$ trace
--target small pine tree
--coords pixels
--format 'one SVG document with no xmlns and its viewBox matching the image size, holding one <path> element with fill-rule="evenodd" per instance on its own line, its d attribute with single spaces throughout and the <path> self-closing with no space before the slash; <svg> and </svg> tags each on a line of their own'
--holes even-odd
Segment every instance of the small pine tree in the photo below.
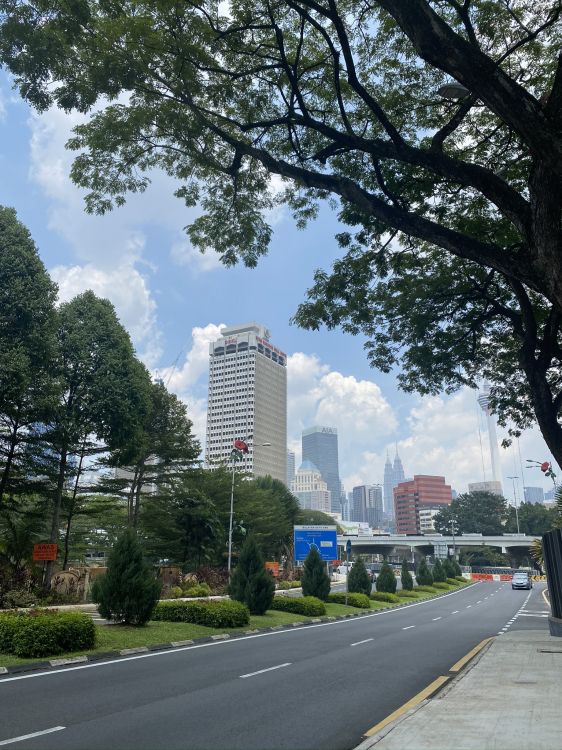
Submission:
<svg viewBox="0 0 562 750">
<path fill-rule="evenodd" d="M 371 592 L 372 586 L 370 577 L 366 569 L 363 559 L 359 557 L 349 573 L 348 580 L 348 591 L 351 593 L 362 593 L 369 596 Z"/>
<path fill-rule="evenodd" d="M 150 618 L 160 596 L 161 584 L 155 577 L 150 566 L 143 558 L 142 548 L 134 529 L 127 529 L 116 542 L 108 557 L 107 573 L 93 584 L 92 591 L 92 598 L 98 605 L 98 610 L 103 618 L 136 626 L 144 625 Z"/>
<path fill-rule="evenodd" d="M 443 566 L 440 560 L 437 558 L 435 561 L 432 571 L 433 578 L 435 582 L 445 582 L 446 576 Z"/>
<path fill-rule="evenodd" d="M 411 574 L 409 570 L 407 560 L 404 558 L 402 562 L 401 577 L 401 581 L 403 590 L 408 591 L 413 590 L 413 579 Z"/>
<path fill-rule="evenodd" d="M 251 614 L 262 615 L 271 607 L 275 590 L 275 584 L 270 574 L 266 571 L 262 555 L 254 537 L 250 535 L 246 540 L 241 550 L 238 564 L 232 575 L 228 590 L 231 598 L 246 604 Z"/>
<path fill-rule="evenodd" d="M 445 578 L 453 578 L 456 574 L 454 567 L 450 559 L 448 558 L 443 561 L 442 566 L 445 573 Z"/>
<path fill-rule="evenodd" d="M 389 564 L 385 561 L 382 566 L 376 581 L 376 588 L 377 592 L 394 593 L 396 592 L 397 584 L 395 576 L 393 571 Z"/>
<path fill-rule="evenodd" d="M 418 585 L 432 585 L 434 581 L 433 576 L 427 565 L 425 557 L 420 561 L 416 575 L 416 580 Z"/>
<path fill-rule="evenodd" d="M 452 561 L 452 565 L 455 572 L 455 576 L 461 576 L 463 575 L 462 570 L 457 560 L 453 559 Z"/>
<path fill-rule="evenodd" d="M 325 569 L 325 564 L 322 560 L 316 547 L 312 546 L 305 560 L 301 580 L 303 596 L 314 596 L 326 602 L 330 591 L 330 580 Z"/>
</svg>

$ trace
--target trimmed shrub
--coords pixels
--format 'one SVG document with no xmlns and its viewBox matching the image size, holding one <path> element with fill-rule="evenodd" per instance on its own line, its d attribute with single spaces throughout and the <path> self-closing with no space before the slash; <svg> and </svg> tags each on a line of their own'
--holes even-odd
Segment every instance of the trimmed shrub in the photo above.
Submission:
<svg viewBox="0 0 562 750">
<path fill-rule="evenodd" d="M 452 578 L 457 574 L 450 558 L 446 558 L 442 563 L 442 566 L 445 573 L 446 578 Z"/>
<path fill-rule="evenodd" d="M 369 597 L 362 593 L 352 592 L 347 594 L 347 602 L 348 606 L 364 609 L 370 609 L 370 602 Z M 341 604 L 345 604 L 346 598 L 345 592 L 335 592 L 329 594 L 328 599 L 329 602 Z"/>
<path fill-rule="evenodd" d="M 433 576 L 427 565 L 425 558 L 422 558 L 418 567 L 416 578 L 417 584 L 425 586 L 431 586 L 433 582 Z"/>
<path fill-rule="evenodd" d="M 34 606 L 41 597 L 37 594 L 26 589 L 12 589 L 4 594 L 3 599 L 3 607 L 7 609 L 20 607 L 25 608 Z"/>
<path fill-rule="evenodd" d="M 396 592 L 396 596 L 400 597 L 401 598 L 418 598 L 418 594 L 412 590 L 403 589 Z"/>
<path fill-rule="evenodd" d="M 177 622 L 187 622 L 215 628 L 232 627 L 240 627 L 248 624 L 250 615 L 247 606 L 237 601 L 223 600 L 225 601 L 165 601 L 158 604 L 153 615 L 153 620 Z"/>
<path fill-rule="evenodd" d="M 367 571 L 363 560 L 359 556 L 348 575 L 348 591 L 351 593 L 364 593 L 367 597 L 371 593 L 372 585 L 371 579 Z"/>
<path fill-rule="evenodd" d="M 400 598 L 396 594 L 388 592 L 380 592 L 376 591 L 378 592 L 374 592 L 370 595 L 370 599 L 376 601 L 389 603 L 393 604 L 400 603 Z"/>
<path fill-rule="evenodd" d="M 448 577 L 445 582 L 451 586 L 457 587 L 459 586 L 459 582 L 454 578 L 450 578 Z"/>
<path fill-rule="evenodd" d="M 20 613 L 0 616 L 0 651 L 11 653 L 23 658 L 55 655 L 66 652 L 93 648 L 95 644 L 95 626 L 92 618 L 80 612 L 69 612 L 61 613 L 56 612 L 41 613 L 40 617 L 35 613 Z"/>
<path fill-rule="evenodd" d="M 445 572 L 442 565 L 440 560 L 436 559 L 432 569 L 432 573 L 434 582 L 441 582 L 441 583 L 445 582 L 446 577 Z"/>
<path fill-rule="evenodd" d="M 407 560 L 404 558 L 402 562 L 401 576 L 402 590 L 405 591 L 412 591 L 414 583 L 413 582 L 413 578 L 409 570 Z"/>
<path fill-rule="evenodd" d="M 107 574 L 95 581 L 92 590 L 92 598 L 97 604 L 102 617 L 127 624 L 138 626 L 144 625 L 150 618 L 160 596 L 161 584 L 155 577 L 151 568 L 143 558 L 142 548 L 134 530 L 128 528 L 117 541 L 109 556 Z"/>
<path fill-rule="evenodd" d="M 278 583 L 278 589 L 281 590 L 288 590 L 292 588 L 291 583 L 292 585 L 292 582 L 287 580 L 283 580 Z"/>
<path fill-rule="evenodd" d="M 376 592 L 395 593 L 397 586 L 396 578 L 392 569 L 386 561 L 382 565 L 381 570 L 376 581 Z"/>
<path fill-rule="evenodd" d="M 185 588 L 182 594 L 185 597 L 207 597 L 211 595 L 211 590 L 208 584 L 204 583 L 199 584 L 195 584 Z"/>
<path fill-rule="evenodd" d="M 317 598 L 312 596 L 295 598 L 283 596 L 278 596 L 273 599 L 271 607 L 273 610 L 289 612 L 314 617 L 321 616 L 326 614 L 326 608 L 324 602 Z"/>
<path fill-rule="evenodd" d="M 419 585 L 415 587 L 414 591 L 422 592 L 426 593 L 430 593 L 434 594 L 437 593 L 437 588 L 427 585 Z"/>
<path fill-rule="evenodd" d="M 174 599 L 179 598 L 183 596 L 183 592 L 180 586 L 174 586 L 170 588 L 168 592 L 169 598 Z"/>
<path fill-rule="evenodd" d="M 320 556 L 317 548 L 312 546 L 304 562 L 304 566 L 301 578 L 303 596 L 313 596 L 327 602 L 330 591 L 330 579 L 326 572 L 326 567 Z"/>
<path fill-rule="evenodd" d="M 232 576 L 229 588 L 229 593 L 232 599 L 239 601 L 247 606 L 251 614 L 262 615 L 269 609 L 273 600 L 275 589 L 275 583 L 271 575 L 266 571 L 264 560 L 254 536 L 249 536 L 244 543 L 240 555 L 238 564 Z"/>
<path fill-rule="evenodd" d="M 455 576 L 455 580 L 456 580 L 461 583 L 468 583 L 469 581 L 469 579 L 467 579 L 461 575 L 457 576 Z"/>
<path fill-rule="evenodd" d="M 450 588 L 448 584 L 443 581 L 435 581 L 433 585 L 433 588 L 441 590 L 449 590 Z"/>
</svg>

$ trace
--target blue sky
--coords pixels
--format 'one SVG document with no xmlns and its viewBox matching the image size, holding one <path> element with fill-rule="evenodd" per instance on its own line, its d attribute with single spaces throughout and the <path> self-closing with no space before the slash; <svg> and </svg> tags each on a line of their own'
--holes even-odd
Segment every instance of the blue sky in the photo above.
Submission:
<svg viewBox="0 0 562 750">
<path fill-rule="evenodd" d="M 479 433 L 485 448 L 487 435 L 472 392 L 462 391 L 452 397 L 422 398 L 398 392 L 394 375 L 384 375 L 369 368 L 361 337 L 351 337 L 339 331 L 308 332 L 289 324 L 318 267 L 328 269 L 340 252 L 333 235 L 339 230 L 336 217 L 326 206 L 305 231 L 297 231 L 289 215 L 281 210 L 270 216 L 275 233 L 269 253 L 255 269 L 222 267 L 213 254 L 202 256 L 191 247 L 182 228 L 197 215 L 196 209 L 187 210 L 173 195 L 174 184 L 164 174 L 154 174 L 152 187 L 142 196 L 133 196 L 125 207 L 101 218 L 84 214 L 82 196 L 67 177 L 72 157 L 63 147 L 79 117 L 54 110 L 37 117 L 12 91 L 8 79 L 0 71 L 0 203 L 15 207 L 34 237 L 45 265 L 59 286 L 62 301 L 87 288 L 111 299 L 145 363 L 169 381 L 169 387 L 187 401 L 197 434 L 203 441 L 205 424 L 208 342 L 219 333 L 219 326 L 255 320 L 271 328 L 272 341 L 289 355 L 289 410 L 288 429 L 290 446 L 300 453 L 300 430 L 317 423 L 338 427 L 340 450 L 340 473 L 348 491 L 356 483 L 382 481 L 385 452 L 398 446 L 408 477 L 416 473 L 442 473 L 457 490 L 465 491 L 467 482 L 491 478 L 487 450 L 481 451 Z M 549 486 L 538 471 L 521 470 L 517 450 L 500 450 L 506 496 L 514 494 L 506 476 L 525 474 L 525 484 Z M 526 433 L 520 440 L 521 458 L 546 459 L 550 457 L 537 430 Z"/>
</svg>

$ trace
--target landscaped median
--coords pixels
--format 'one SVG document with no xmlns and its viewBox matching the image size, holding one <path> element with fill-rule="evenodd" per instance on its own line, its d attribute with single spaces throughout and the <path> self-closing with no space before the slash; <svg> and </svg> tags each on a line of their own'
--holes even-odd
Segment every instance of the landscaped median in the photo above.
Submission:
<svg viewBox="0 0 562 750">
<path fill-rule="evenodd" d="M 158 604 L 151 620 L 143 627 L 116 625 L 94 625 L 90 616 L 78 612 L 58 612 L 39 610 L 0 613 L 0 672 L 12 672 L 41 667 L 59 666 L 61 658 L 78 658 L 82 661 L 122 656 L 124 650 L 157 650 L 171 648 L 195 642 L 210 641 L 223 637 L 234 637 L 266 630 L 296 627 L 303 624 L 363 615 L 376 610 L 392 608 L 439 596 L 470 584 L 467 580 L 438 586 L 417 587 L 411 592 L 402 591 L 395 594 L 372 593 L 370 598 L 363 594 L 349 594 L 347 607 L 344 593 L 331 594 L 327 603 L 311 597 L 275 597 L 273 607 L 262 616 L 250 615 L 246 607 L 238 602 L 226 600 L 164 601 Z M 37 658 L 48 659 L 37 664 Z"/>
</svg>

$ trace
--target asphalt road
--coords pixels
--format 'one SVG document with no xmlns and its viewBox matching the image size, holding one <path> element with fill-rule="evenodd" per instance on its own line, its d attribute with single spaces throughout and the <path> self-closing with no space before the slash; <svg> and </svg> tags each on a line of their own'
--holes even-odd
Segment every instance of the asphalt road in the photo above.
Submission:
<svg viewBox="0 0 562 750">
<path fill-rule="evenodd" d="M 0 679 L 0 744 L 33 733 L 63 727 L 63 729 L 17 742 L 20 748 L 62 749 L 103 748 L 130 750 L 306 750 L 346 750 L 359 744 L 363 733 L 448 669 L 483 638 L 514 627 L 546 627 L 547 619 L 523 616 L 522 612 L 547 610 L 539 593 L 545 584 L 536 585 L 529 600 L 527 591 L 512 591 L 510 583 L 481 583 L 435 600 L 350 620 L 309 626 L 96 665 Z"/>
</svg>

